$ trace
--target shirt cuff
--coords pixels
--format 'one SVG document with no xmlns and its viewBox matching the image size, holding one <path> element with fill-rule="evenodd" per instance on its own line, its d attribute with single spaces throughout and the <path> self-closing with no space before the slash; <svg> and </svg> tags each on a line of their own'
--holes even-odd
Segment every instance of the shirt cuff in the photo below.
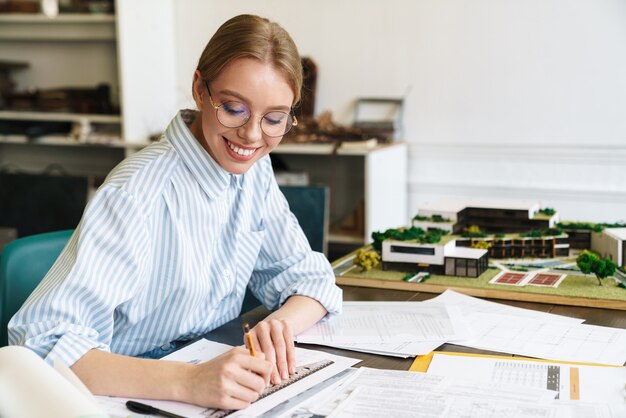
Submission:
<svg viewBox="0 0 626 418">
<path fill-rule="evenodd" d="M 44 360 L 53 365 L 59 361 L 63 362 L 67 367 L 70 367 L 79 359 L 92 349 L 97 349 L 105 351 L 110 351 L 110 347 L 107 345 L 82 335 L 76 334 L 71 332 L 67 332 L 60 338 L 46 356 Z"/>
<path fill-rule="evenodd" d="M 316 300 L 329 312 L 325 315 L 324 319 L 340 314 L 342 310 L 343 291 L 337 286 L 331 278 L 320 278 L 319 279 L 309 280 L 292 284 L 282 292 L 280 297 L 279 306 L 282 306 L 287 299 L 291 296 L 296 295 L 306 296 Z"/>
</svg>

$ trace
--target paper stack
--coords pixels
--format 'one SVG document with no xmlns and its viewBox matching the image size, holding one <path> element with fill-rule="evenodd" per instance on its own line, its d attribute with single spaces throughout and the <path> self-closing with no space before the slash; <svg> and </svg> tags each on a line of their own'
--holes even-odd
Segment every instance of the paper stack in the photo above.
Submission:
<svg viewBox="0 0 626 418">
<path fill-rule="evenodd" d="M 429 305 L 420 302 L 344 302 L 342 315 L 317 324 L 296 338 L 297 342 L 329 346 L 370 353 L 402 357 L 406 357 L 428 353 L 447 341 L 461 340 L 471 337 L 466 331 L 468 327 L 457 308 L 443 304 Z"/>
<path fill-rule="evenodd" d="M 519 308 L 483 300 L 449 290 L 426 302 L 344 302 L 344 314 L 317 324 L 295 338 L 297 342 L 322 345 L 386 355 L 406 357 L 425 354 L 446 343 L 499 352 L 523 355 L 545 359 L 574 361 L 616 365 L 622 365 L 626 360 L 626 330 L 614 328 L 582 324 L 585 320 Z"/>
</svg>

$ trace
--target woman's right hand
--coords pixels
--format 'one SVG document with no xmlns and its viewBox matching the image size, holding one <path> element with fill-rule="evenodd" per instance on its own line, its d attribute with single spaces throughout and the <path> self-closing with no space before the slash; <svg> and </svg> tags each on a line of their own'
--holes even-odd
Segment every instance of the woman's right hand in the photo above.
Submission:
<svg viewBox="0 0 626 418">
<path fill-rule="evenodd" d="M 181 397 L 186 402 L 207 407 L 223 409 L 242 409 L 247 407 L 256 400 L 269 384 L 273 366 L 271 362 L 265 360 L 262 353 L 258 353 L 256 357 L 252 357 L 246 349 L 239 347 L 231 350 L 207 362 L 192 366 L 182 384 L 184 392 Z"/>
</svg>

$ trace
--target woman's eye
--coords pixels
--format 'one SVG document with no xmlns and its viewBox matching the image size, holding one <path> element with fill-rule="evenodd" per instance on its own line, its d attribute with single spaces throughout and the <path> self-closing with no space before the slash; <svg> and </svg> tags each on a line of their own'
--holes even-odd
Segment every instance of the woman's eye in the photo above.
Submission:
<svg viewBox="0 0 626 418">
<path fill-rule="evenodd" d="M 226 102 L 222 104 L 222 108 L 229 114 L 238 116 L 241 115 L 247 115 L 248 111 L 246 107 L 242 104 L 237 102 Z"/>
<path fill-rule="evenodd" d="M 271 125 L 276 125 L 285 123 L 285 121 L 288 115 L 281 112 L 275 112 L 277 113 L 272 113 L 265 115 L 264 120 Z"/>
</svg>

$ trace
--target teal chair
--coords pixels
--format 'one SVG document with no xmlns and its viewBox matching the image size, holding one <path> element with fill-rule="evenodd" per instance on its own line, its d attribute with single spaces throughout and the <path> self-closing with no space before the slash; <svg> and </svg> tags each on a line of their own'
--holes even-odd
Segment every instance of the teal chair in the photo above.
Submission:
<svg viewBox="0 0 626 418">
<path fill-rule="evenodd" d="M 29 236 L 15 240 L 6 246 L 0 257 L 0 347 L 7 345 L 7 323 L 47 273 L 65 246 L 74 230 L 65 230 L 56 232 L 45 233 Z"/>
</svg>

